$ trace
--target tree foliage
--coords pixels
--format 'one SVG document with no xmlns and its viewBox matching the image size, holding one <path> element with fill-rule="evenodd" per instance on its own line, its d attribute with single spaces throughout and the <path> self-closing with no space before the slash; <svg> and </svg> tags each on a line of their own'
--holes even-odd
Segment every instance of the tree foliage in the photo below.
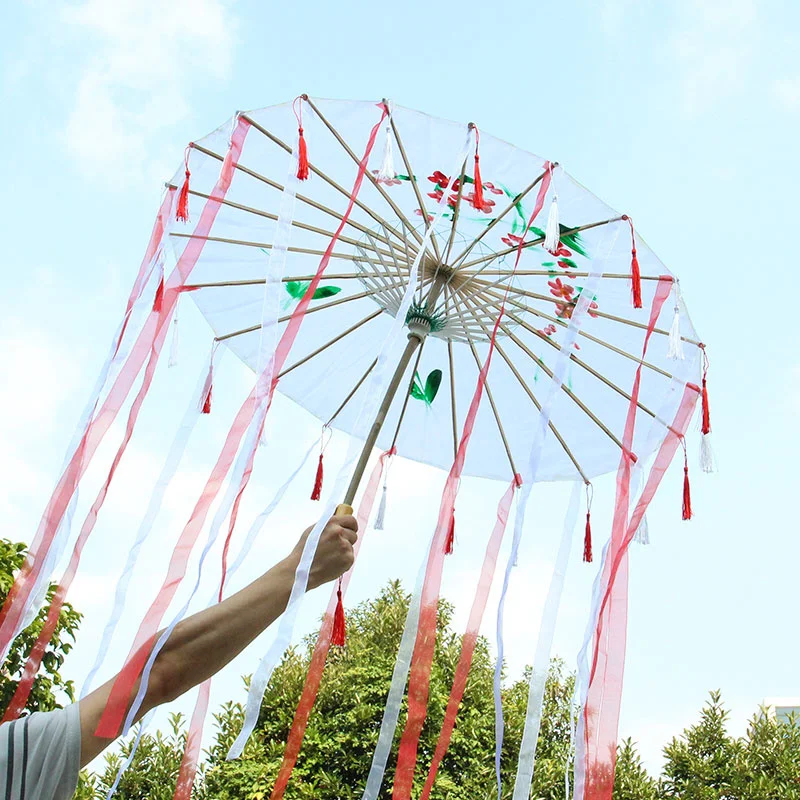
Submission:
<svg viewBox="0 0 800 800">
<path fill-rule="evenodd" d="M 53 637 L 44 654 L 40 671 L 35 680 L 25 708 L 28 712 L 47 711 L 62 707 L 64 699 L 72 703 L 75 699 L 73 682 L 64 679 L 60 672 L 66 656 L 71 650 L 82 615 L 68 603 L 64 603 Z M 8 705 L 19 683 L 26 660 L 44 624 L 48 608 L 56 588 L 55 584 L 51 584 L 47 596 L 47 603 L 30 625 L 15 639 L 0 670 L 0 714 Z M 22 566 L 26 553 L 26 545 L 0 538 L 0 606 L 4 602 L 13 584 L 16 571 Z"/>
<path fill-rule="evenodd" d="M 348 613 L 347 648 L 331 652 L 297 765 L 286 792 L 287 800 L 332 800 L 359 795 L 370 767 L 409 602 L 399 583 L 393 582 L 373 601 L 364 602 Z M 224 759 L 242 721 L 242 707 L 228 703 L 216 717 L 218 732 L 210 753 L 205 785 L 210 797 L 220 800 L 261 800 L 268 798 L 277 775 L 315 640 L 309 637 L 300 648 L 289 651 L 275 671 L 265 695 L 257 728 L 240 759 L 231 763 Z M 486 640 L 479 639 L 452 742 L 440 768 L 432 800 L 477 800 L 496 796 L 494 769 L 494 712 L 492 696 L 493 664 Z M 569 746 L 569 722 L 573 680 L 555 663 L 548 680 L 533 797 L 549 800 L 563 797 L 566 756 Z M 460 652 L 461 637 L 451 630 L 452 607 L 442 601 L 439 613 L 437 642 L 432 670 L 428 716 L 421 735 L 414 795 L 420 792 L 437 740 Z M 503 797 L 510 797 L 524 720 L 527 686 L 524 678 L 504 688 L 505 734 L 502 759 Z M 406 710 L 404 706 L 380 798 L 391 797 L 391 781 Z"/>
</svg>

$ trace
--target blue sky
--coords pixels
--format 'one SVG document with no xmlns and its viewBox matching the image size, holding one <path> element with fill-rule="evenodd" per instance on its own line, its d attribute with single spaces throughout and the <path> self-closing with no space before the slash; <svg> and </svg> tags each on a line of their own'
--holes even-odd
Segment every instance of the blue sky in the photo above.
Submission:
<svg viewBox="0 0 800 800">
<path fill-rule="evenodd" d="M 800 90 L 800 7 L 788 0 L 675 0 L 661 3 L 608 0 L 541 5 L 407 2 L 390 9 L 366 2 L 279 4 L 225 0 L 99 0 L 54 4 L 35 1 L 3 5 L 0 92 L 4 119 L 0 165 L 6 188 L 0 199 L 4 234 L 0 243 L 0 435 L 3 535 L 21 539 L 31 536 L 124 303 L 159 200 L 162 181 L 174 172 L 186 143 L 217 127 L 236 110 L 268 106 L 304 92 L 322 97 L 389 98 L 437 116 L 472 121 L 493 134 L 558 162 L 609 204 L 636 217 L 637 229 L 680 279 L 684 297 L 710 352 L 714 437 L 720 473 L 694 478 L 695 521 L 679 523 L 679 469 L 669 474 L 649 516 L 654 543 L 633 555 L 630 630 L 621 734 L 635 737 L 653 768 L 664 740 L 692 720 L 709 689 L 722 688 L 737 730 L 765 696 L 800 695 L 797 637 L 793 634 L 798 526 L 796 508 L 800 360 L 792 291 L 798 209 Z M 187 304 L 177 382 L 157 392 L 97 531 L 105 543 L 88 548 L 74 601 L 87 611 L 86 638 L 97 632 L 113 581 L 104 568 L 117 532 L 128 532 L 147 495 L 146 478 L 158 468 L 162 433 L 182 411 L 171 400 L 173 388 L 192 382 L 207 349 L 208 333 Z M 589 576 L 573 563 L 556 650 L 571 663 Z M 165 516 L 165 541 L 203 475 L 203 460 L 223 432 L 210 422 Z M 239 692 L 238 674 L 252 669 L 254 656 L 245 654 L 214 690 L 217 702 Z M 513 625 L 512 667 L 525 662 L 530 634 L 522 613 Z M 284 510 L 274 524 L 299 529 L 314 511 L 297 496 L 295 510 Z M 474 517 L 489 522 L 499 492 L 476 486 Z M 542 495 L 542 525 L 557 528 L 564 494 Z M 276 408 L 292 419 L 298 440 L 309 441 L 314 427 L 286 403 Z M 415 567 L 387 545 L 371 557 L 390 559 L 409 581 Z M 429 505 L 421 504 L 392 528 L 430 524 Z M 263 493 L 275 486 L 281 470 L 267 463 L 259 477 Z M 230 386 L 242 390 L 248 376 L 229 359 Z M 354 585 L 355 595 L 368 596 L 381 580 Z M 75 677 L 93 656 L 76 656 Z M 153 575 L 141 577 L 140 591 L 153 587 Z M 308 626 L 324 600 L 307 614 Z"/>
</svg>

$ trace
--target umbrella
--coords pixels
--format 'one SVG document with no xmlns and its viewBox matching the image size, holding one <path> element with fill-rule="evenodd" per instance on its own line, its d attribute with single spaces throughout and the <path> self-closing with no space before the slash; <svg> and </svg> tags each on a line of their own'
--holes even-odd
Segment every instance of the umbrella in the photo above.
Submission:
<svg viewBox="0 0 800 800">
<path fill-rule="evenodd" d="M 351 436 L 351 454 L 332 491 L 323 489 L 322 453 L 312 496 L 349 513 L 362 486 L 359 522 L 367 524 L 387 459 L 397 455 L 449 471 L 423 580 L 412 605 L 364 798 L 378 796 L 406 676 L 410 670 L 409 708 L 395 776 L 395 798 L 410 797 L 419 731 L 424 720 L 443 557 L 453 550 L 454 508 L 461 475 L 507 481 L 491 538 L 445 721 L 425 790 L 429 792 L 452 731 L 471 657 L 470 638 L 477 634 L 512 498 L 521 495 L 498 616 L 498 647 L 502 657 L 502 607 L 523 528 L 525 502 L 532 482 L 566 480 L 590 487 L 593 477 L 618 470 L 616 513 L 602 562 L 579 673 L 582 711 L 577 727 L 576 796 L 611 797 L 620 678 L 628 547 L 670 459 L 681 444 L 697 398 L 703 398 L 704 465 L 710 462 L 705 350 L 685 309 L 677 280 L 639 237 L 630 218 L 608 207 L 557 165 L 486 134 L 476 126 L 445 121 L 389 103 L 313 100 L 304 95 L 294 102 L 242 114 L 187 148 L 184 164 L 170 183 L 121 326 L 27 563 L 3 608 L 0 643 L 6 646 L 45 585 L 47 559 L 69 530 L 63 524 L 77 484 L 142 368 L 145 378 L 128 418 L 127 434 L 75 548 L 50 616 L 56 615 L 147 393 L 180 297 L 190 295 L 215 332 L 212 359 L 198 387 L 197 414 L 212 410 L 214 352 L 223 345 L 256 371 L 256 385 L 233 423 L 221 455 L 170 560 L 169 574 L 181 578 L 212 503 L 231 468 L 230 487 L 212 523 L 201 565 L 230 511 L 220 594 L 225 586 L 228 546 L 275 389 L 318 417 L 324 431 L 335 428 Z M 167 580 L 146 615 L 97 733 L 112 736 L 120 727 L 131 688 L 142 672 L 140 699 L 158 649 L 189 603 L 173 621 L 149 657 L 141 645 L 153 637 L 178 585 Z M 291 774 L 330 645 L 344 642 L 343 596 L 349 576 L 333 592 L 273 798 L 281 796 Z M 232 750 L 239 753 L 256 720 L 264 685 L 290 637 L 326 512 L 307 542 L 288 607 L 275 642 L 254 674 L 243 732 Z M 549 658 L 548 623 L 543 619 L 514 798 L 528 797 L 541 706 L 542 666 Z M 188 796 L 198 753 L 188 749 L 175 796 Z M 158 485 L 140 535 L 146 535 L 169 477 L 168 469 Z M 592 561 L 590 511 L 587 507 L 583 559 Z M 501 745 L 500 658 L 497 669 L 498 763 Z M 384 453 L 364 486 L 370 454 L 377 445 Z M 691 517 L 687 459 L 682 516 Z M 553 623 L 560 589 L 555 580 L 547 610 Z M 205 686 L 192 722 L 202 724 Z M 637 479 L 645 485 L 631 510 Z"/>
</svg>

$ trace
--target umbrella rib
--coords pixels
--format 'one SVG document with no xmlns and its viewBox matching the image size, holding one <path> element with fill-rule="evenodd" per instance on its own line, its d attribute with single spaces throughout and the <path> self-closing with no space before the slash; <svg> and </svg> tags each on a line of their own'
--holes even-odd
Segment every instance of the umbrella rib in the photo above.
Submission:
<svg viewBox="0 0 800 800">
<path fill-rule="evenodd" d="M 266 250 L 273 250 L 273 244 L 268 242 L 257 242 L 213 236 L 203 236 L 196 234 L 189 234 L 174 232 L 170 232 L 170 236 L 178 238 L 193 239 L 198 239 L 206 241 L 249 247 L 255 247 Z M 317 256 L 321 257 L 327 255 L 326 251 L 318 250 L 309 248 L 295 247 L 289 246 L 286 251 L 290 252 Z M 375 263 L 370 260 L 356 254 L 350 254 L 338 252 L 330 252 L 329 257 L 353 261 L 362 261 L 366 260 Z"/>
<path fill-rule="evenodd" d="M 362 376 L 334 413 L 325 424 L 325 427 L 329 427 L 338 415 L 352 398 L 377 364 L 378 360 L 376 357 Z"/>
<path fill-rule="evenodd" d="M 455 384 L 454 361 L 453 354 L 452 339 L 447 339 L 450 384 L 453 442 L 454 460 L 457 456 L 458 448 L 458 437 L 457 414 L 456 403 Z"/>
<path fill-rule="evenodd" d="M 491 391 L 487 373 L 484 385 L 489 402 L 512 470 L 512 475 L 518 474 L 502 422 Z M 467 334 L 468 343 L 480 375 L 483 366 L 474 344 L 472 337 Z M 465 329 L 464 319 L 458 303 L 455 303 L 455 308 Z"/>
<path fill-rule="evenodd" d="M 563 390 L 594 423 L 622 449 L 624 449 L 622 443 L 613 433 L 574 393 L 571 389 L 562 382 L 559 387 L 562 392 Z M 531 351 L 529 347 L 517 337 L 511 329 L 501 323 L 500 329 L 521 349 L 552 379 L 554 374 L 541 359 Z M 510 319 L 514 319 L 512 315 L 507 312 L 505 312 Z M 547 339 L 547 337 L 536 332 L 542 338 Z M 551 342 L 556 348 L 561 349 L 560 347 Z"/>
<path fill-rule="evenodd" d="M 398 421 L 389 451 L 394 450 L 396 446 L 400 430 L 409 402 L 413 385 L 418 369 L 422 353 L 426 339 L 424 337 L 418 349 L 408 388 L 403 403 Z"/>
<path fill-rule="evenodd" d="M 520 193 L 516 195 L 509 205 L 496 217 L 486 227 L 467 247 L 455 260 L 453 268 L 458 270 L 464 260 L 480 240 L 499 222 L 503 219 L 510 210 L 514 209 L 529 192 L 542 181 L 549 170 L 544 170 L 529 186 Z M 557 163 L 552 166 L 557 166 Z"/>
<path fill-rule="evenodd" d="M 570 278 L 592 276 L 593 272 L 566 270 L 562 273 L 558 273 L 551 270 L 543 269 L 541 270 L 518 270 L 513 273 L 513 277 L 533 276 L 546 277 L 557 277 L 564 275 Z M 602 273 L 598 276 L 603 279 L 620 279 L 631 280 L 631 273 Z M 512 277 L 512 270 L 482 270 L 481 273 L 484 277 L 500 275 L 505 275 Z M 656 281 L 663 280 L 665 276 L 661 275 L 641 275 L 641 280 L 651 280 Z M 476 273 L 463 273 L 468 277 Z"/>
<path fill-rule="evenodd" d="M 544 237 L 538 237 L 538 238 L 514 247 L 474 260 L 463 265 L 464 268 L 480 264 L 484 264 L 484 266 L 471 273 L 469 277 L 460 288 L 466 286 L 487 268 L 495 259 L 514 252 L 519 248 L 525 249 L 540 244 L 544 242 Z M 619 221 L 621 217 L 590 223 L 572 228 L 563 232 L 561 236 L 566 236 L 597 227 L 609 224 L 613 222 Z M 509 275 L 513 275 L 513 270 L 509 270 Z"/>
<path fill-rule="evenodd" d="M 460 209 L 460 204 L 462 196 L 466 169 L 466 158 L 461 169 L 459 182 L 459 186 L 457 194 L 457 198 L 453 212 L 452 224 L 445 255 L 443 263 L 448 264 L 454 242 Z"/>
<path fill-rule="evenodd" d="M 348 302 L 365 298 L 373 295 L 383 290 L 369 290 L 332 301 L 306 310 L 304 316 L 334 307 Z M 260 329 L 262 325 L 258 324 L 253 326 L 216 337 L 215 340 L 219 342 L 224 341 L 237 336 L 251 333 Z M 292 314 L 281 316 L 277 321 L 279 324 L 287 321 L 292 318 Z"/>
<path fill-rule="evenodd" d="M 208 288 L 235 287 L 263 285 L 267 279 L 261 278 L 259 279 L 246 279 L 212 282 L 207 282 L 191 284 L 187 284 L 182 287 L 180 291 L 190 291 Z M 324 274 L 324 280 L 328 281 L 333 280 L 363 279 L 366 276 L 361 272 L 356 273 L 346 273 Z M 308 275 L 292 276 L 290 277 L 286 276 L 281 279 L 283 283 L 302 281 L 311 281 L 315 276 L 313 273 Z M 382 277 L 395 277 L 394 273 L 373 273 Z"/>
<path fill-rule="evenodd" d="M 381 253 L 375 245 L 375 251 L 382 266 L 384 270 L 388 270 L 389 268 Z M 402 300 L 402 293 L 398 290 L 394 290 L 393 294 L 399 299 Z M 370 233 L 368 235 L 371 241 L 373 241 Z M 370 261 L 369 263 L 373 264 L 375 263 Z M 383 282 L 386 283 L 386 281 Z"/>
<path fill-rule="evenodd" d="M 419 188 L 418 182 L 411 166 L 401 138 L 394 121 L 393 116 L 389 113 L 389 122 L 403 160 L 410 181 L 417 199 L 421 216 L 427 232 L 431 225 Z M 431 230 L 430 240 L 434 250 L 437 260 L 440 262 L 441 258 L 436 237 L 435 232 Z M 386 100 L 383 101 L 388 113 L 388 105 Z"/>
<path fill-rule="evenodd" d="M 213 198 L 214 202 L 218 202 L 223 205 L 274 221 L 278 221 L 278 215 L 226 199 Z M 318 234 L 328 239 L 332 239 L 336 233 L 294 219 L 291 226 Z M 378 250 L 377 245 L 370 247 L 363 242 L 343 235 L 339 235 L 339 241 L 354 246 L 360 246 Z M 188 194 L 207 200 L 212 199 L 210 195 L 202 192 L 190 189 Z M 392 246 L 390 242 L 381 238 L 382 243 Z M 170 184 L 166 184 L 170 188 L 180 188 Z M 382 251 L 384 255 L 390 255 L 386 251 Z"/>
<path fill-rule="evenodd" d="M 656 366 L 618 348 L 603 340 L 579 330 L 579 335 L 583 336 L 615 351 L 624 356 L 656 371 L 671 379 L 673 376 Z M 524 311 L 528 311 L 536 316 L 567 328 L 569 324 L 556 317 L 551 316 L 526 304 L 521 303 L 513 298 L 509 298 L 508 302 Z M 603 312 L 598 309 L 593 311 L 597 316 L 647 331 L 649 326 L 634 321 Z M 554 302 L 550 297 L 511 287 L 514 293 L 549 303 Z M 652 333 L 669 336 L 669 331 L 654 326 Z M 682 341 L 692 345 L 699 346 L 699 342 L 690 338 L 681 336 Z M 489 287 L 482 291 L 498 298 L 502 297 Z M 575 305 L 575 302 L 569 302 L 564 305 Z"/>
<path fill-rule="evenodd" d="M 423 239 L 410 223 L 410 222 L 371 172 L 367 169 L 364 174 L 372 183 L 397 216 L 409 229 L 412 234 L 421 246 Z M 304 98 L 315 113 L 355 163 L 360 166 L 361 159 L 353 151 L 335 128 L 319 110 L 311 99 Z M 409 174 L 409 178 L 413 181 L 414 176 Z"/>
<path fill-rule="evenodd" d="M 288 367 L 278 374 L 278 380 L 284 376 L 321 353 L 331 346 L 359 328 L 368 322 L 376 318 L 383 312 L 383 308 L 379 308 L 323 345 Z"/>
<path fill-rule="evenodd" d="M 370 231 L 367 227 L 349 217 L 345 219 L 342 214 L 304 195 L 296 194 L 296 199 L 314 208 L 335 218 L 340 222 L 344 221 L 348 225 L 363 233 Z M 237 162 L 234 167 L 239 171 L 281 192 L 285 191 L 284 187 L 280 184 L 253 170 Z M 192 147 L 198 151 L 221 162 L 225 161 L 223 156 L 194 142 Z"/>
<path fill-rule="evenodd" d="M 538 411 L 541 411 L 542 406 L 517 369 L 513 362 L 499 342 L 495 341 L 495 347 L 508 366 L 523 389 L 529 397 Z M 577 459 L 561 434 L 550 418 L 548 425 L 555 437 L 585 483 L 590 482 L 580 465 Z M 485 335 L 490 335 L 487 326 L 480 325 Z M 466 309 L 471 315 L 472 313 L 470 309 Z"/>
<path fill-rule="evenodd" d="M 582 367 L 599 380 L 624 397 L 630 402 L 631 396 L 618 386 L 599 373 L 574 354 L 570 354 L 570 359 L 577 364 Z M 511 312 L 506 312 L 507 316 L 526 330 L 544 341 L 554 348 L 560 351 L 561 347 L 540 331 Z M 657 415 L 650 409 L 640 402 L 636 402 L 639 408 L 655 419 L 658 419 Z M 673 379 L 673 376 L 654 366 L 646 364 L 669 379 Z M 643 365 L 647 363 L 639 359 L 632 359 Z M 495 306 L 499 311 L 500 306 L 496 303 Z"/>
<path fill-rule="evenodd" d="M 400 234 L 381 217 L 378 213 L 354 196 L 347 190 L 309 161 L 309 169 L 349 200 L 351 200 L 368 215 L 379 224 L 384 226 L 400 239 Z M 252 126 L 270 140 L 290 154 L 292 151 L 291 147 L 258 123 L 246 115 L 242 115 Z M 355 160 L 356 164 L 360 164 L 360 159 L 350 150 L 351 155 Z M 369 172 L 365 171 L 366 176 L 375 180 Z M 326 120 L 323 120 L 328 127 L 330 127 Z"/>
<path fill-rule="evenodd" d="M 398 277 L 402 277 L 402 271 L 400 267 L 400 262 L 395 251 L 394 246 L 390 240 L 387 240 L 390 252 Z M 410 273 L 410 263 L 407 259 L 406 264 L 406 274 Z M 407 256 L 409 252 L 406 250 Z"/>
</svg>

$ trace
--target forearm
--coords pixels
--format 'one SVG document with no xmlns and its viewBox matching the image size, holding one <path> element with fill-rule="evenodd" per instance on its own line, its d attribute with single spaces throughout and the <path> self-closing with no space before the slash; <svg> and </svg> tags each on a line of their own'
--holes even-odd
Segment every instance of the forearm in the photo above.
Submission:
<svg viewBox="0 0 800 800">
<path fill-rule="evenodd" d="M 150 708 L 173 699 L 215 674 L 234 658 L 283 613 L 288 602 L 293 582 L 295 565 L 293 560 L 285 559 L 248 586 L 225 600 L 180 622 L 175 628 L 154 663 L 154 670 L 162 677 L 153 684 L 159 687 L 159 696 L 146 696 L 143 708 Z"/>
</svg>

